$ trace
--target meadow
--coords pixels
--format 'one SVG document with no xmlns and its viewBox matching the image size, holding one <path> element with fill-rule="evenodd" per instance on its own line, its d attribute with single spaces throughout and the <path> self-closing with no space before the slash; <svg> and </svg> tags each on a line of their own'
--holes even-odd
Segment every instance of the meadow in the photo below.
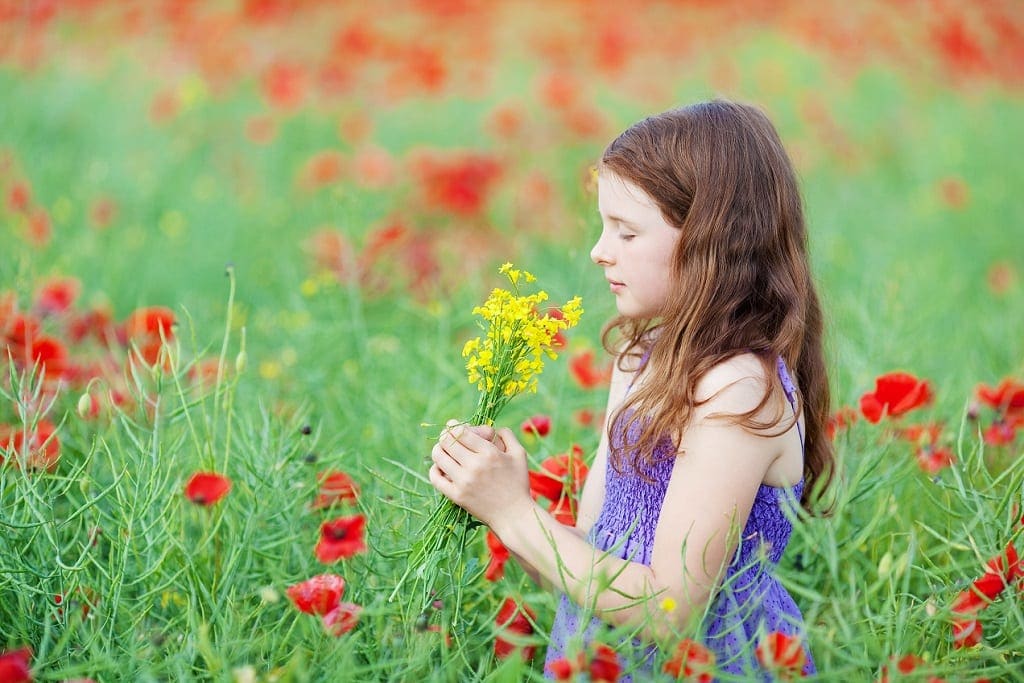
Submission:
<svg viewBox="0 0 1024 683">
<path fill-rule="evenodd" d="M 527 419 L 551 420 L 543 436 L 524 434 L 534 468 L 559 480 L 554 507 L 575 492 L 571 473 L 552 464 L 576 447 L 592 462 L 610 363 L 598 340 L 615 303 L 588 253 L 600 229 L 591 169 L 607 141 L 639 117 L 716 95 L 758 104 L 772 117 L 791 154 L 804 190 L 812 262 L 825 309 L 839 471 L 832 515 L 800 520 L 778 573 L 802 609 L 821 680 L 1024 681 L 1024 344 L 1024 206 L 1018 203 L 1024 130 L 1024 12 L 1015 2 L 953 3 L 638 3 L 630 10 L 574 1 L 396 0 L 365 8 L 308 0 L 122 3 L 97 0 L 0 4 L 0 583 L 0 681 L 537 681 L 557 597 L 539 589 L 478 530 L 470 539 L 459 604 L 445 583 L 427 610 L 405 592 L 391 600 L 408 548 L 437 499 L 425 479 L 431 445 L 446 418 L 468 418 L 478 400 L 460 351 L 477 329 L 471 310 L 502 282 L 498 267 L 508 261 L 534 272 L 555 306 L 581 295 L 584 313 L 532 393 L 513 400 L 498 421 L 517 430 Z M 309 594 L 294 588 L 319 575 L 333 576 Z M 575 680 L 602 680 L 598 669 L 584 667 Z"/>
</svg>

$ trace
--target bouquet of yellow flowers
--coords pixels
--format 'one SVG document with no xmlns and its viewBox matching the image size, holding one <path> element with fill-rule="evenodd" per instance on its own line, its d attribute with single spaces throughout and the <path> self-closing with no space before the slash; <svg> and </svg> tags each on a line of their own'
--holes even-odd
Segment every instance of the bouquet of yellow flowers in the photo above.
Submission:
<svg viewBox="0 0 1024 683">
<path fill-rule="evenodd" d="M 556 360 L 555 342 L 559 333 L 576 325 L 583 313 L 580 296 L 574 297 L 560 308 L 540 309 L 549 296 L 541 289 L 530 295 L 521 293 L 519 283 L 532 284 L 537 280 L 532 274 L 506 263 L 499 270 L 510 282 L 511 290 L 495 288 L 483 305 L 473 308 L 473 314 L 480 317 L 484 335 L 470 339 L 462 349 L 469 382 L 475 384 L 480 392 L 476 410 L 467 423 L 471 425 L 492 425 L 506 404 L 519 393 L 537 391 L 537 378 L 543 370 L 545 358 Z M 392 600 L 407 579 L 414 576 L 422 589 L 420 609 L 425 608 L 434 599 L 431 593 L 442 571 L 442 563 L 451 557 L 456 565 L 451 577 L 456 587 L 456 616 L 461 599 L 461 581 L 465 567 L 463 555 L 469 533 L 478 523 L 463 509 L 443 498 L 427 520 L 408 556 L 408 567 L 392 593 Z"/>
</svg>

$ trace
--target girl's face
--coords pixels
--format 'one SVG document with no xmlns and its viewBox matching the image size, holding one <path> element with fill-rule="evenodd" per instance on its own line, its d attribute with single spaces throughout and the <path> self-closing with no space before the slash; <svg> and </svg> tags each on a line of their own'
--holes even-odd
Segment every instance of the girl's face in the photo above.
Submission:
<svg viewBox="0 0 1024 683">
<path fill-rule="evenodd" d="M 598 207 L 602 220 L 602 233 L 590 253 L 593 261 L 604 269 L 605 276 L 616 299 L 617 308 L 620 314 L 632 318 L 655 318 L 672 290 L 671 276 L 672 260 L 681 231 L 667 223 L 652 198 L 636 185 L 607 170 L 602 170 L 598 178 Z"/>
</svg>

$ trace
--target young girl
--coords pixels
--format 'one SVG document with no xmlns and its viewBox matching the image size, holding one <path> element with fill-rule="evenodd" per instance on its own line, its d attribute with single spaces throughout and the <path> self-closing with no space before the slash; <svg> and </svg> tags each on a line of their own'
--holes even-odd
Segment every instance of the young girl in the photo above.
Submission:
<svg viewBox="0 0 1024 683">
<path fill-rule="evenodd" d="M 801 198 L 792 165 L 772 124 L 757 108 L 713 100 L 652 116 L 630 127 L 606 148 L 599 163 L 598 206 L 604 228 L 589 256 L 602 269 L 619 312 L 604 330 L 603 345 L 616 357 L 601 443 L 582 494 L 575 528 L 560 524 L 529 496 L 526 452 L 510 429 L 471 428 L 451 423 L 433 448 L 430 481 L 441 493 L 491 527 L 529 574 L 563 592 L 551 635 L 547 664 L 575 653 L 609 626 L 625 637 L 617 650 L 624 663 L 649 676 L 655 645 L 670 647 L 682 637 L 698 634 L 716 657 L 716 672 L 767 679 L 754 652 L 766 633 L 781 632 L 803 643 L 806 674 L 815 672 L 797 605 L 772 573 L 792 533 L 786 506 L 811 506 L 832 475 L 832 449 L 823 431 L 830 404 L 823 354 L 821 312 L 809 269 Z M 631 643 L 643 642 L 639 652 L 630 655 Z"/>
</svg>

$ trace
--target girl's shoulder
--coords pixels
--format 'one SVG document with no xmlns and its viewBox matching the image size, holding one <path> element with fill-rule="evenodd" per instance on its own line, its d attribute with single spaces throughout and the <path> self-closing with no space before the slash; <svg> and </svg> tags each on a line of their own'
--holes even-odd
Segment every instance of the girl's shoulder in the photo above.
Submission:
<svg viewBox="0 0 1024 683">
<path fill-rule="evenodd" d="M 760 356 L 750 351 L 732 356 L 714 365 L 697 380 L 694 395 L 698 412 L 728 413 L 737 414 L 747 413 L 761 406 L 765 396 L 776 383 L 774 374 Z"/>
</svg>

